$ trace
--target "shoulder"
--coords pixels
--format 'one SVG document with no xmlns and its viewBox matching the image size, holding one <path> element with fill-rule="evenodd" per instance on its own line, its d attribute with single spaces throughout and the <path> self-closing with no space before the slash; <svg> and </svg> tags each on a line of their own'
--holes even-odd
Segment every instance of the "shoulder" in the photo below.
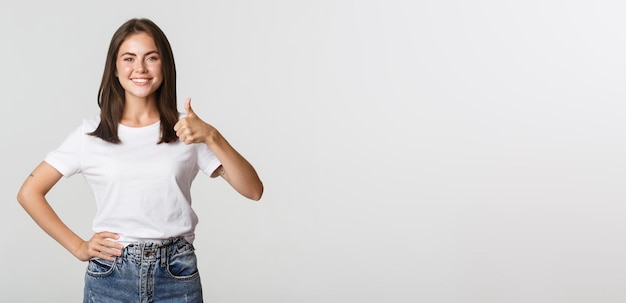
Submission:
<svg viewBox="0 0 626 303">
<path fill-rule="evenodd" d="M 90 116 L 83 118 L 78 128 L 81 132 L 91 132 L 93 131 L 97 128 L 100 123 L 100 116 L 98 115 L 92 115 L 94 116 Z"/>
<path fill-rule="evenodd" d="M 100 121 L 100 116 L 98 115 L 94 115 L 90 116 L 83 118 L 83 123 L 86 124 L 92 124 L 98 125 Z"/>
<path fill-rule="evenodd" d="M 89 133 L 97 129 L 100 124 L 100 116 L 98 115 L 92 115 L 94 116 L 89 116 L 82 119 L 74 129 L 75 132 L 84 133 Z"/>
</svg>

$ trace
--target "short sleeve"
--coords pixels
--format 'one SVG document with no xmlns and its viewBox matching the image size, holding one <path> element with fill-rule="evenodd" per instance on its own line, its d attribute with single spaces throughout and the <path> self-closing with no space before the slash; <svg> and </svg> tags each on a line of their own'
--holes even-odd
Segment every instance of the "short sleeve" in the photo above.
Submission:
<svg viewBox="0 0 626 303">
<path fill-rule="evenodd" d="M 49 164 L 57 170 L 65 177 L 69 177 L 75 174 L 80 173 L 81 169 L 82 149 L 84 137 L 86 135 L 84 131 L 83 125 L 81 125 L 72 132 L 57 149 L 50 151 L 45 158 L 44 161 Z"/>
<path fill-rule="evenodd" d="M 196 144 L 198 151 L 197 150 L 198 157 L 197 161 L 199 167 L 202 172 L 210 176 L 221 164 L 221 163 L 217 157 L 209 147 L 205 144 Z"/>
</svg>

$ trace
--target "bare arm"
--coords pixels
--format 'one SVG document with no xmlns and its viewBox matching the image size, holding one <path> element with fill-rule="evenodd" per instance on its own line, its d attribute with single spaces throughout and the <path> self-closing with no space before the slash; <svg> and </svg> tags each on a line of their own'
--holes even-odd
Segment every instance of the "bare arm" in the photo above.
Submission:
<svg viewBox="0 0 626 303">
<path fill-rule="evenodd" d="M 263 186 L 255 170 L 250 163 L 233 148 L 220 133 L 216 131 L 216 136 L 209 136 L 205 142 L 216 155 L 222 164 L 212 175 L 212 177 L 220 176 L 226 180 L 231 186 L 244 196 L 250 199 L 257 201 L 261 198 L 263 190 Z"/>
<path fill-rule="evenodd" d="M 183 118 L 174 126 L 181 141 L 187 144 L 196 143 L 204 143 L 213 151 L 222 164 L 211 176 L 214 177 L 220 175 L 237 191 L 242 195 L 250 199 L 257 201 L 261 198 L 263 191 L 263 185 L 258 175 L 252 165 L 229 144 L 229 143 L 214 127 L 203 121 L 192 111 L 189 98 L 184 105 L 187 112 L 187 117 Z"/>
<path fill-rule="evenodd" d="M 120 255 L 121 244 L 106 239 L 108 238 L 116 239 L 117 235 L 113 233 L 99 233 L 94 235 L 91 240 L 85 241 L 73 232 L 70 228 L 65 225 L 52 208 L 48 202 L 45 196 L 60 179 L 63 176 L 55 169 L 46 162 L 41 162 L 24 182 L 17 195 L 17 199 L 21 205 L 39 226 L 49 235 L 81 261 L 86 261 L 93 257 L 97 257 L 112 260 L 112 255 Z"/>
</svg>

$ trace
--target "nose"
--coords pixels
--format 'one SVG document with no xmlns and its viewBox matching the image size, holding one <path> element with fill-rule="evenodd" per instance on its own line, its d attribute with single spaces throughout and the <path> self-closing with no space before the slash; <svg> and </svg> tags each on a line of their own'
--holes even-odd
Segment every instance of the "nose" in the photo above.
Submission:
<svg viewBox="0 0 626 303">
<path fill-rule="evenodd" d="M 147 72 L 147 68 L 145 62 L 142 60 L 137 60 L 134 67 L 137 72 L 143 73 Z"/>
</svg>

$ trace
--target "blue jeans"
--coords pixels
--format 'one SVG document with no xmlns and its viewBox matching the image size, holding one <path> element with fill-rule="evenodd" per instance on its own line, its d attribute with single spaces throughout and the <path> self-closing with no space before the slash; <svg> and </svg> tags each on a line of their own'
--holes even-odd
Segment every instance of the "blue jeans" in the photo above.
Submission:
<svg viewBox="0 0 626 303">
<path fill-rule="evenodd" d="M 121 257 L 117 257 L 113 262 L 101 259 L 94 259 L 89 261 L 85 277 L 84 302 L 102 302 L 107 303 L 111 302 L 130 303 L 169 302 L 173 303 L 184 302 L 203 302 L 201 284 L 193 245 L 182 238 L 175 238 L 157 243 L 143 243 L 131 244 L 124 248 Z"/>
</svg>

